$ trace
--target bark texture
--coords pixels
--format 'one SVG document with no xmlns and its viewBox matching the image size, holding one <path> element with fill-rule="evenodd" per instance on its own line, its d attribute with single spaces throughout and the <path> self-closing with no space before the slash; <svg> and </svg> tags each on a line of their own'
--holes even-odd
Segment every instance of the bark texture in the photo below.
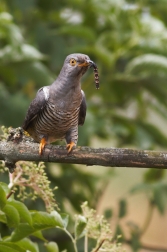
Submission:
<svg viewBox="0 0 167 252">
<path fill-rule="evenodd" d="M 88 165 L 94 165 L 116 167 L 131 167 L 150 168 L 167 169 L 167 151 L 158 151 L 140 150 L 121 148 L 98 148 L 98 149 L 86 147 L 78 147 L 73 150 L 72 153 L 68 154 L 65 146 L 50 145 L 46 145 L 43 153 L 40 157 L 38 147 L 39 149 L 39 144 L 37 143 L 26 141 L 22 141 L 18 143 L 11 141 L 0 141 L 0 160 L 5 160 L 7 166 L 12 168 L 16 162 L 20 160 L 29 161 L 42 161 L 46 162 L 67 163 L 79 164 Z"/>
</svg>

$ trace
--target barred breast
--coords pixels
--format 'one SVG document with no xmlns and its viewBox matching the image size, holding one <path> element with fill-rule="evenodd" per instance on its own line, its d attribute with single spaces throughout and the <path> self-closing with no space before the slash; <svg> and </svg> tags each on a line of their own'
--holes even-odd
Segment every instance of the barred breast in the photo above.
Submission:
<svg viewBox="0 0 167 252">
<path fill-rule="evenodd" d="M 36 119 L 34 123 L 35 129 L 36 141 L 40 142 L 41 138 L 45 137 L 44 136 L 48 138 L 48 143 L 50 143 L 60 139 L 64 139 L 66 137 L 66 133 L 71 130 L 72 132 L 72 137 L 74 142 L 77 142 L 78 136 L 78 119 L 80 106 L 72 110 L 63 111 L 58 110 L 54 105 L 48 102 L 45 107 L 39 114 Z"/>
</svg>

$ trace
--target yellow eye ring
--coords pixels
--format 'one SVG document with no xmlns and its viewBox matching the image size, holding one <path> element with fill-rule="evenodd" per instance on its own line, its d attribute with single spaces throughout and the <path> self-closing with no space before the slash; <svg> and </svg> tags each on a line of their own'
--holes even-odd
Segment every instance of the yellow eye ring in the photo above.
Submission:
<svg viewBox="0 0 167 252">
<path fill-rule="evenodd" d="M 75 66 L 77 62 L 76 61 L 73 57 L 71 60 L 70 58 L 70 64 L 71 66 Z"/>
</svg>

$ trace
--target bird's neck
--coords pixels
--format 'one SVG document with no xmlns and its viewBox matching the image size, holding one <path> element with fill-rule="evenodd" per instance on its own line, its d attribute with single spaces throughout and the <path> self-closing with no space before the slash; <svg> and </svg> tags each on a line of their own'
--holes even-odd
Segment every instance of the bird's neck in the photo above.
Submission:
<svg viewBox="0 0 167 252">
<path fill-rule="evenodd" d="M 78 104 L 79 105 L 81 101 L 81 89 L 80 78 L 76 78 L 76 75 L 75 78 L 71 76 L 65 76 L 59 75 L 56 80 L 51 86 L 52 86 L 50 96 L 50 101 L 55 100 L 56 100 L 61 102 L 63 99 L 63 102 L 65 98 L 67 103 L 69 100 L 69 107 L 70 105 L 70 101 L 72 100 L 76 100 Z"/>
</svg>

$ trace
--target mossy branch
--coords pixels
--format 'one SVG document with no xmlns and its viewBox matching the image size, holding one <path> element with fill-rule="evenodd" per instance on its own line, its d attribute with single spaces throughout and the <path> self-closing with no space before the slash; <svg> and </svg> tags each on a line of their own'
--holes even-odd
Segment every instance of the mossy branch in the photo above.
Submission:
<svg viewBox="0 0 167 252">
<path fill-rule="evenodd" d="M 87 147 L 78 147 L 73 150 L 72 153 L 68 154 L 65 146 L 50 145 L 46 145 L 43 154 L 39 156 L 39 144 L 31 141 L 22 141 L 18 143 L 11 141 L 6 141 L 2 140 L 4 141 L 0 141 L 0 160 L 4 160 L 6 162 L 6 166 L 12 169 L 17 161 L 23 160 L 26 161 L 39 161 L 61 163 L 67 163 L 88 165 L 89 166 L 94 165 L 114 167 L 131 167 L 150 168 L 167 169 L 167 152 L 163 151 L 138 150 L 134 149 L 118 148 L 98 148 L 98 149 Z"/>
</svg>

